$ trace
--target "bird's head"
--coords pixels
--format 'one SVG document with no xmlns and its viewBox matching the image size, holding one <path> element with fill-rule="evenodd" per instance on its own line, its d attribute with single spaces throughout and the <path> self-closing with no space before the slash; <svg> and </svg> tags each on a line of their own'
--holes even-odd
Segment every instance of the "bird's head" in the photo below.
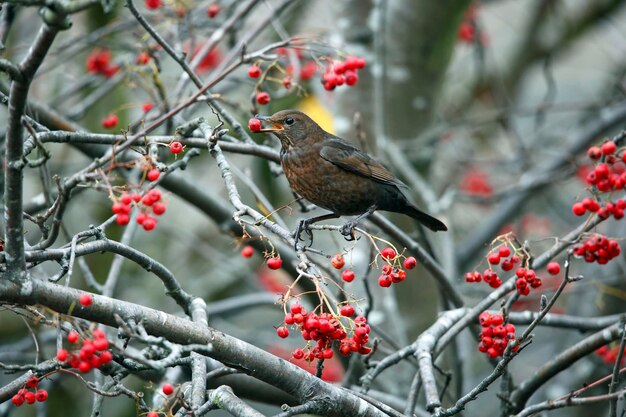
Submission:
<svg viewBox="0 0 626 417">
<path fill-rule="evenodd" d="M 324 137 L 326 133 L 319 125 L 304 113 L 296 110 L 284 110 L 276 113 L 271 116 L 256 116 L 256 118 L 272 126 L 263 128 L 259 132 L 274 133 L 281 141 L 283 148 L 287 148 L 299 145 L 309 141 Z"/>
</svg>

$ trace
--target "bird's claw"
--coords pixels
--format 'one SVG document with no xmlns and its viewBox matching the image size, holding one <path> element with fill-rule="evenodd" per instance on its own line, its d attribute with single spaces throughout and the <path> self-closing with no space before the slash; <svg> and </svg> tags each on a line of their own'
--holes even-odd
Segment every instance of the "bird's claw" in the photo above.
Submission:
<svg viewBox="0 0 626 417">
<path fill-rule="evenodd" d="M 301 234 L 304 230 L 305 231 L 309 237 L 310 241 L 310 243 L 307 247 L 311 247 L 313 243 L 313 234 L 311 230 L 309 228 L 309 223 L 305 220 L 301 220 L 298 225 L 297 229 L 294 233 L 294 248 L 297 252 L 297 248 L 299 241 L 305 241 L 303 240 L 305 239 L 301 238 Z"/>
<path fill-rule="evenodd" d="M 346 223 L 341 227 L 340 232 L 344 237 L 346 241 L 352 241 L 356 240 L 355 231 L 357 224 L 351 221 Z"/>
</svg>

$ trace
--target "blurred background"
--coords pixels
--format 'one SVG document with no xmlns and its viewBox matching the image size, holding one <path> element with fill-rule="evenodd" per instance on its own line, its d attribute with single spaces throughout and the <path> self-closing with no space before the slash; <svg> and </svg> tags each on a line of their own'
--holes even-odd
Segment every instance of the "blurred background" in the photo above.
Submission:
<svg viewBox="0 0 626 417">
<path fill-rule="evenodd" d="M 288 108 L 302 109 L 327 130 L 361 145 L 409 185 L 421 207 L 447 223 L 450 232 L 423 235 L 409 218 L 385 213 L 386 217 L 430 248 L 470 307 L 486 296 L 490 287 L 465 283 L 464 272 L 486 268 L 485 256 L 494 237 L 512 231 L 537 256 L 582 222 L 570 212 L 572 203 L 588 195 L 584 179 L 591 165 L 585 149 L 623 130 L 626 120 L 626 2 L 619 0 L 493 0 L 476 2 L 466 0 L 218 1 L 164 0 L 135 4 L 153 26 L 178 52 L 185 52 L 203 82 L 216 79 L 245 52 L 254 52 L 274 42 L 295 38 L 295 47 L 270 51 L 270 59 L 257 61 L 265 74 L 260 80 L 248 76 L 249 63 L 243 64 L 214 85 L 209 92 L 246 130 L 248 118 Z M 280 340 L 273 329 L 284 320 L 278 299 L 295 277 L 286 269 L 268 270 L 258 246 L 252 259 L 238 254 L 246 243 L 231 229 L 229 216 L 234 212 L 214 161 L 204 150 L 162 188 L 168 210 L 150 233 L 134 225 L 108 227 L 107 237 L 125 241 L 168 267 L 187 291 L 209 302 L 210 326 L 287 358 L 303 342 L 296 336 Z M 63 130 L 69 122 L 86 131 L 105 133 L 136 132 L 198 91 L 178 65 L 156 45 L 123 4 L 103 1 L 102 5 L 72 16 L 73 28 L 60 33 L 35 80 L 29 98 L 28 114 L 46 119 L 51 130 Z M 345 288 L 371 310 L 369 320 L 381 341 L 378 352 L 380 358 L 415 340 L 446 306 L 431 276 L 419 265 L 402 284 L 387 289 L 376 286 L 376 269 L 370 271 L 371 248 L 367 239 L 348 244 L 336 232 L 316 231 L 314 247 L 329 255 L 349 251 L 348 261 L 358 278 Z M 299 220 L 323 212 L 301 213 L 293 198 L 279 165 L 256 156 L 227 153 L 243 202 L 266 213 L 293 230 Z M 585 276 L 560 299 L 552 312 L 589 317 L 625 312 L 624 258 L 620 257 L 604 267 L 575 262 L 574 273 Z M 94 181 L 76 189 L 63 217 L 64 233 L 54 247 L 66 244 L 73 235 L 111 217 L 111 193 L 105 182 Z M 176 314 L 181 312 L 152 275 L 126 260 L 112 296 Z M 582 338 L 580 332 L 539 328 L 532 344 L 509 367 L 514 384 L 524 380 L 551 357 Z M 2 57 L 17 62 L 26 53 L 40 22 L 36 8 L 2 4 Z M 32 363 L 37 355 L 29 325 L 12 311 L 0 311 L 0 363 Z M 562 396 L 611 372 L 612 364 L 590 355 L 556 377 L 531 399 L 531 403 Z M 462 380 L 452 378 L 453 392 L 466 393 L 493 369 L 466 330 L 454 346 L 461 360 Z M 88 165 L 92 158 L 75 145 L 47 142 L 49 175 L 66 178 Z M 330 59 L 344 59 L 351 54 L 367 61 L 354 87 L 344 85 L 327 92 L 320 80 Z M 52 389 L 48 414 L 57 416 L 70 400 L 78 410 L 89 410 L 91 399 L 78 381 L 63 377 Z M 107 253 L 86 256 L 72 277 L 72 285 L 91 290 L 86 270 L 102 285 L 110 271 L 115 256 Z M 33 216 L 45 209 L 46 183 L 38 169 L 26 169 L 25 210 Z M 412 376 L 400 366 L 379 376 L 372 389 L 405 399 Z M 205 104 L 196 103 L 170 119 L 150 135 L 173 136 L 176 127 L 200 115 L 215 125 L 218 121 Z M 466 416 L 497 415 L 500 405 L 494 388 L 468 406 Z M 55 331 L 36 327 L 40 359 L 53 356 Z M 550 416 L 600 415 L 607 408 L 603 404 L 553 411 Z M 135 412 L 131 400 L 108 400 L 105 415 L 131 416 Z M 141 184 L 142 167 L 136 166 L 126 178 L 107 172 L 111 184 Z M 597 229 L 621 242 L 625 224 L 611 219 Z M 333 359 L 325 378 L 341 382 L 347 362 Z M 513 310 L 539 310 L 539 291 L 513 305 Z M 31 271 L 34 277 L 45 279 L 60 271 L 56 263 L 44 263 Z M 26 240 L 32 245 L 42 237 L 38 226 L 26 221 Z M 181 159 L 163 145 L 157 153 L 161 163 L 170 164 Z M 561 280 L 538 271 L 544 279 L 543 293 L 548 294 Z M 15 410 L 3 403 L 1 415 L 36 415 L 34 409 Z M 278 149 L 277 140 L 250 132 L 253 141 Z M 295 262 L 292 248 L 276 246 L 286 263 Z M 364 280 L 370 280 L 374 304 L 366 305 Z M 116 126 L 106 129 L 101 123 L 111 113 L 120 119 Z M 7 107 L 0 106 L 0 133 L 4 139 Z M 269 254 L 279 239 L 269 234 L 263 244 Z M 260 90 L 272 96 L 267 106 L 255 102 Z M 8 91 L 7 77 L 2 73 L 0 85 L 3 100 Z M 211 49 L 217 30 L 225 26 L 228 30 Z M 219 13 L 209 18 L 207 8 L 218 5 Z M 241 140 L 239 133 L 226 123 L 230 135 Z M 328 258 L 311 254 L 312 259 L 328 264 Z M 136 377 L 136 389 L 150 384 Z M 284 78 L 289 77 L 293 85 L 285 89 Z M 384 237 L 372 224 L 368 231 Z M 604 386 L 588 394 L 605 393 Z"/>
</svg>

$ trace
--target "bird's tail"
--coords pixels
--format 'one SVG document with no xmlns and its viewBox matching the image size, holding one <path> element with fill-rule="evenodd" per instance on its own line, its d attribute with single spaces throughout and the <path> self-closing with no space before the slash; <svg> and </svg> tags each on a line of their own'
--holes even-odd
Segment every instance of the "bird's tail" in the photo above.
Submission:
<svg viewBox="0 0 626 417">
<path fill-rule="evenodd" d="M 436 218 L 431 216 L 412 206 L 409 206 L 406 212 L 406 214 L 417 220 L 424 225 L 433 231 L 447 231 L 448 229 L 446 225 L 442 222 Z"/>
</svg>

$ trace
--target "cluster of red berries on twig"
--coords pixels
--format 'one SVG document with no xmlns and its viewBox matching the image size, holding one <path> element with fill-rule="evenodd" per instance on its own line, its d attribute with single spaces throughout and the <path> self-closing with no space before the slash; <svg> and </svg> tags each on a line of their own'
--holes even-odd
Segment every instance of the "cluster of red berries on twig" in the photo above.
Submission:
<svg viewBox="0 0 626 417">
<path fill-rule="evenodd" d="M 304 359 L 310 362 L 316 359 L 331 359 L 334 353 L 332 349 L 333 341 L 339 341 L 339 353 L 346 356 L 354 352 L 362 354 L 367 354 L 371 352 L 371 348 L 366 345 L 369 339 L 370 328 L 365 317 L 361 316 L 350 319 L 355 313 L 354 307 L 348 304 L 343 305 L 340 310 L 340 316 L 328 313 L 307 313 L 301 304 L 295 303 L 290 306 L 290 312 L 286 313 L 284 320 L 284 324 L 276 329 L 277 335 L 282 338 L 286 338 L 290 335 L 288 325 L 297 328 L 301 333 L 302 337 L 307 343 L 304 349 L 298 348 L 292 353 L 295 359 Z M 346 327 L 339 317 L 343 317 L 349 322 Z M 353 334 L 348 338 L 348 332 Z M 311 342 L 316 342 L 314 346 Z"/>
<path fill-rule="evenodd" d="M 273 64 L 264 71 L 260 63 L 255 63 L 249 67 L 247 73 L 250 78 L 255 79 L 260 79 L 255 88 L 256 92 L 254 99 L 259 105 L 267 105 L 271 100 L 271 95 L 263 85 L 265 81 L 269 81 L 282 84 L 282 87 L 288 90 L 292 88 L 293 84 L 293 68 L 291 64 L 287 64 L 284 70 L 281 63 L 289 59 L 289 53 L 287 48 L 278 48 L 277 52 L 281 57 L 277 64 Z M 321 82 L 325 90 L 330 91 L 341 85 L 353 86 L 359 81 L 358 71 L 366 66 L 366 60 L 360 57 L 354 56 L 348 56 L 344 61 L 338 60 L 326 59 L 328 62 L 321 77 Z M 303 62 L 300 69 L 300 81 L 306 81 L 312 78 L 318 72 L 318 65 L 315 61 L 312 60 Z M 249 126 L 252 131 L 258 131 L 260 128 L 260 123 L 254 122 L 251 118 Z M 292 48 L 298 60 L 302 59 L 302 49 Z M 283 79 L 279 79 L 269 76 L 278 72 Z"/>
<path fill-rule="evenodd" d="M 617 145 L 612 141 L 605 141 L 602 146 L 593 146 L 588 149 L 587 154 L 590 159 L 595 162 L 595 167 L 586 175 L 585 182 L 594 189 L 598 198 L 585 198 L 581 201 L 577 202 L 572 205 L 572 212 L 578 216 L 584 216 L 587 212 L 594 213 L 602 220 L 609 218 L 611 216 L 618 220 L 624 218 L 624 210 L 626 210 L 626 203 L 623 199 L 611 200 L 611 193 L 619 190 L 623 190 L 626 186 L 626 152 L 622 152 L 621 156 L 618 155 Z"/>
<path fill-rule="evenodd" d="M 73 368 L 78 370 L 82 373 L 89 373 L 93 368 L 98 368 L 111 362 L 113 358 L 111 351 L 109 349 L 109 343 L 104 332 L 99 329 L 93 329 L 92 334 L 93 340 L 86 338 L 82 340 L 78 349 L 71 353 L 65 349 L 58 350 L 56 357 L 60 362 L 67 363 Z M 71 331 L 67 336 L 67 341 L 73 345 L 79 343 L 80 337 L 77 331 Z"/>
<path fill-rule="evenodd" d="M 574 246 L 573 251 L 574 255 L 581 257 L 588 263 L 596 262 L 599 264 L 604 265 L 621 253 L 621 249 L 618 242 L 616 240 L 610 239 L 600 234 L 594 234 L 578 245 Z"/>
<path fill-rule="evenodd" d="M 86 68 L 89 73 L 97 74 L 102 75 L 107 78 L 111 77 L 119 70 L 119 66 L 117 66 L 111 63 L 111 54 L 110 50 L 106 49 L 96 49 L 91 52 L 87 57 L 86 62 Z"/>
<path fill-rule="evenodd" d="M 381 274 L 378 279 L 379 286 L 386 288 L 390 287 L 393 284 L 401 282 L 406 278 L 406 273 L 405 269 L 410 270 L 414 269 L 417 264 L 416 260 L 413 256 L 405 257 L 396 253 L 396 250 L 391 247 L 386 247 L 380 251 L 380 256 L 385 262 L 381 269 Z"/>
<path fill-rule="evenodd" d="M 327 66 L 321 78 L 321 82 L 325 90 L 330 91 L 334 90 L 336 87 L 344 85 L 349 86 L 354 86 L 358 81 L 358 71 L 366 66 L 366 60 L 360 57 L 353 56 L 349 56 L 343 61 L 334 61 Z"/>
<path fill-rule="evenodd" d="M 137 193 L 123 193 L 119 199 L 113 203 L 112 208 L 113 213 L 117 214 L 116 222 L 120 225 L 127 225 L 130 220 L 130 214 L 133 207 L 138 207 L 141 211 L 137 216 L 136 222 L 141 225 L 145 231 L 151 231 L 157 226 L 157 219 L 149 213 L 159 216 L 164 214 L 167 208 L 166 204 L 162 200 L 162 193 L 157 189 L 151 189 L 144 195 Z"/>
<path fill-rule="evenodd" d="M 485 311 L 479 315 L 479 322 L 482 327 L 479 337 L 479 341 L 478 350 L 483 353 L 492 358 L 502 356 L 507 346 L 509 340 L 515 339 L 515 326 L 510 323 L 505 324 L 502 314 L 491 314 Z M 519 345 L 512 349 L 514 352 L 518 350 Z"/>
<path fill-rule="evenodd" d="M 33 375 L 27 381 L 24 388 L 20 389 L 11 399 L 13 404 L 18 407 L 24 404 L 32 404 L 36 402 L 45 402 L 48 397 L 48 393 L 45 389 L 41 389 L 35 390 L 39 383 L 39 379 Z M 30 391 L 31 388 L 34 391 Z"/>
<path fill-rule="evenodd" d="M 516 283 L 516 287 L 520 295 L 529 295 L 531 288 L 535 289 L 541 287 L 542 283 L 541 279 L 536 276 L 536 273 L 533 269 L 520 267 L 515 272 L 517 278 Z"/>
</svg>

